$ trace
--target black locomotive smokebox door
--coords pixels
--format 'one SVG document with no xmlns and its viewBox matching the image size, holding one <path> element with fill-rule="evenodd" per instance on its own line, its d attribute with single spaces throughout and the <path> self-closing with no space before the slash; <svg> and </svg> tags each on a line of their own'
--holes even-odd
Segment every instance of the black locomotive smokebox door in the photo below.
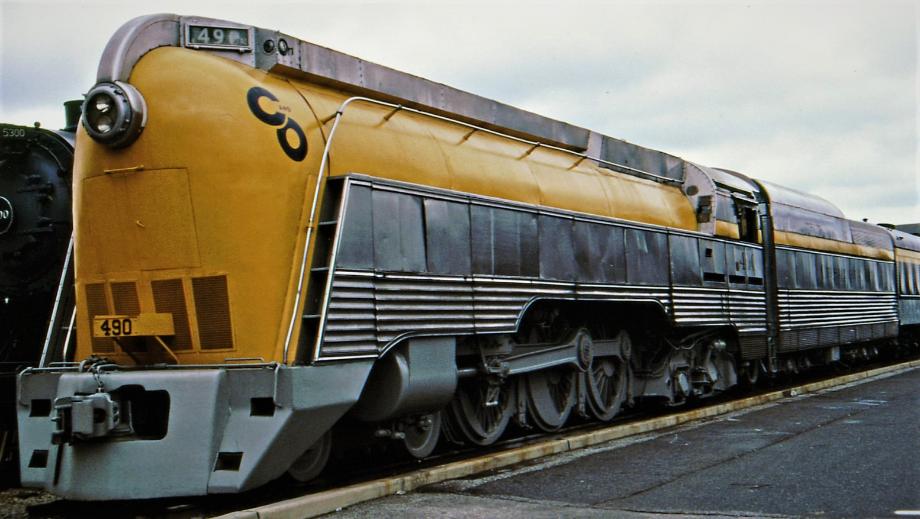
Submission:
<svg viewBox="0 0 920 519">
<path fill-rule="evenodd" d="M 14 219 L 14 211 L 12 203 L 5 197 L 0 196 L 0 235 L 6 234 L 12 227 Z"/>
<path fill-rule="evenodd" d="M 0 216 L 0 288 L 5 293 L 27 294 L 50 289 L 59 281 L 61 264 L 71 235 L 71 213 L 70 158 L 72 154 L 68 145 L 49 132 L 0 124 Z"/>
</svg>

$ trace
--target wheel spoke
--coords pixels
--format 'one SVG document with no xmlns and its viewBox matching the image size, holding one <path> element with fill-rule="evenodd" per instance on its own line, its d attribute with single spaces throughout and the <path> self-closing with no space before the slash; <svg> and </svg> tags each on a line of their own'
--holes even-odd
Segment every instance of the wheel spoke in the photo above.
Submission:
<svg viewBox="0 0 920 519">
<path fill-rule="evenodd" d="M 526 376 L 526 384 L 528 407 L 532 420 L 537 427 L 545 431 L 554 431 L 562 427 L 570 415 L 576 402 L 575 383 L 577 373 L 569 369 L 558 369 L 556 370 L 535 372 Z"/>
<path fill-rule="evenodd" d="M 503 386 L 500 391 L 497 405 L 486 406 L 488 388 L 480 385 L 481 380 L 460 385 L 457 391 L 457 395 L 449 407 L 448 418 L 445 431 L 452 441 L 468 442 L 477 445 L 489 445 L 495 442 L 504 432 L 513 413 L 512 396 L 513 394 L 509 385 Z"/>
<path fill-rule="evenodd" d="M 627 383 L 626 366 L 623 360 L 618 356 L 594 357 L 591 368 L 585 374 L 585 380 L 588 391 L 588 402 L 591 412 L 598 420 L 609 421 L 618 413 L 626 396 Z M 630 343 L 628 335 L 623 331 L 620 336 L 623 351 L 629 351 Z"/>
<path fill-rule="evenodd" d="M 595 369 L 590 370 L 586 376 L 587 380 L 589 403 L 593 415 L 600 420 L 605 421 L 612 419 L 619 410 L 625 395 L 626 378 L 622 365 L 622 361 L 614 357 L 594 358 Z"/>
</svg>

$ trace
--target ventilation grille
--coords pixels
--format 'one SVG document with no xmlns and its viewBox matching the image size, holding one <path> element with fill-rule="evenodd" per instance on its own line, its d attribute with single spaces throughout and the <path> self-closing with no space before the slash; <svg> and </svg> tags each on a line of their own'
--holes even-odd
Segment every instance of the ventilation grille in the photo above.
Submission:
<svg viewBox="0 0 920 519">
<path fill-rule="evenodd" d="M 198 322 L 200 346 L 202 350 L 217 349 L 233 349 L 233 341 L 228 296 L 227 276 L 211 276 L 192 279 L 192 284 L 195 306 Z"/>
<path fill-rule="evenodd" d="M 156 280 L 152 282 L 152 289 L 156 313 L 172 313 L 175 331 L 175 335 L 171 338 L 164 338 L 171 349 L 179 351 L 192 349 L 192 344 L 188 318 L 187 306 L 184 295 L 182 280 L 178 279 Z"/>
<path fill-rule="evenodd" d="M 115 314 L 120 315 L 136 316 L 140 314 L 140 308 L 136 285 L 134 282 L 114 282 L 110 284 Z"/>
<path fill-rule="evenodd" d="M 87 303 L 89 328 L 92 334 L 94 318 L 98 315 L 105 315 L 109 314 L 108 305 L 106 299 L 104 283 L 87 284 L 85 288 Z M 114 344 L 111 339 L 101 338 L 92 338 L 93 352 L 106 353 L 110 353 L 114 352 Z"/>
<path fill-rule="evenodd" d="M 756 359 L 768 356 L 766 335 L 758 334 L 752 334 L 748 335 L 743 335 L 738 338 L 743 359 Z"/>
<path fill-rule="evenodd" d="M 819 345 L 818 329 L 808 329 L 799 331 L 798 349 L 805 349 L 817 346 Z"/>
<path fill-rule="evenodd" d="M 823 345 L 834 345 L 839 344 L 839 327 L 829 327 L 827 328 L 820 328 L 818 331 L 818 344 Z"/>
</svg>

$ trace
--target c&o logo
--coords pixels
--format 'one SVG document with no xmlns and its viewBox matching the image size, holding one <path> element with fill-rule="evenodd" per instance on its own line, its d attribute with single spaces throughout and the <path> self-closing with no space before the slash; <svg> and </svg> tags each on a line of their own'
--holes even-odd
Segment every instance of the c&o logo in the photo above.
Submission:
<svg viewBox="0 0 920 519">
<path fill-rule="evenodd" d="M 247 103 L 254 116 L 261 121 L 273 127 L 279 127 L 276 132 L 278 141 L 283 151 L 294 161 L 302 161 L 307 153 L 307 142 L 304 132 L 298 123 L 280 111 L 269 113 L 262 109 L 259 104 L 259 99 L 263 97 L 275 102 L 279 99 L 263 87 L 252 87 L 247 94 Z M 294 148 L 287 140 L 287 130 L 291 130 L 296 134 L 298 145 Z"/>
<path fill-rule="evenodd" d="M 0 196 L 0 236 L 8 232 L 12 226 L 13 220 L 13 207 L 11 202 L 6 197 Z"/>
</svg>

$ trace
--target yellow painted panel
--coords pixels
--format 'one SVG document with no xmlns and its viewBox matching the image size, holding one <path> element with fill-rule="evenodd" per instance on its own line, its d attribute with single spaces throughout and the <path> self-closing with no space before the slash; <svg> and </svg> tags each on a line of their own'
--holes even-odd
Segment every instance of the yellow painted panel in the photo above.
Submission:
<svg viewBox="0 0 920 519">
<path fill-rule="evenodd" d="M 610 202 L 611 212 L 605 216 L 689 230 L 697 230 L 698 226 L 693 208 L 687 199 L 677 187 L 660 184 L 652 181 L 626 175 L 599 168 L 602 180 L 602 185 Z"/>
<path fill-rule="evenodd" d="M 783 231 L 775 231 L 775 241 L 777 245 L 785 245 L 826 252 L 845 254 L 877 259 L 888 260 L 893 260 L 894 256 L 893 251 L 827 239 L 809 236 Z"/>
<path fill-rule="evenodd" d="M 920 252 L 913 251 L 899 248 L 895 250 L 898 261 L 912 263 L 920 263 Z"/>
<path fill-rule="evenodd" d="M 101 274 L 105 271 L 102 263 L 105 259 L 105 266 L 115 271 L 131 270 L 134 266 L 134 256 L 123 253 L 129 248 L 134 249 L 130 239 L 133 233 L 125 230 L 125 198 L 121 195 L 123 178 L 117 177 L 102 176 L 83 180 L 81 190 L 75 185 L 74 194 L 86 199 L 81 203 L 74 203 L 79 223 L 76 229 L 76 257 L 78 278 L 91 274 Z M 83 144 L 82 148 L 89 147 Z"/>
<path fill-rule="evenodd" d="M 740 235 L 737 224 L 716 219 L 715 234 L 718 236 L 726 237 L 735 239 L 739 239 Z"/>
<path fill-rule="evenodd" d="M 603 215 L 612 214 L 607 194 L 602 185 L 602 179 L 596 172 L 586 169 L 565 170 L 553 165 L 534 159 L 529 165 L 541 193 L 540 205 L 557 207 L 563 209 L 585 213 Z M 549 152 L 537 151 L 541 156 L 550 154 Z"/>
<path fill-rule="evenodd" d="M 92 248 L 90 255 L 96 272 L 112 272 L 141 269 L 151 269 L 200 266 L 200 262 L 193 210 L 189 194 L 187 171 L 183 169 L 145 170 L 128 173 L 110 174 L 84 179 L 84 189 L 88 194 L 83 210 L 93 231 L 87 238 Z"/>
<path fill-rule="evenodd" d="M 476 133 L 465 142 L 457 144 L 441 143 L 451 174 L 451 182 L 450 189 L 463 192 L 470 192 L 486 196 L 536 205 L 540 204 L 541 192 L 527 161 L 519 158 L 527 151 L 527 146 L 520 143 L 507 142 L 499 137 L 487 134 Z"/>
</svg>

